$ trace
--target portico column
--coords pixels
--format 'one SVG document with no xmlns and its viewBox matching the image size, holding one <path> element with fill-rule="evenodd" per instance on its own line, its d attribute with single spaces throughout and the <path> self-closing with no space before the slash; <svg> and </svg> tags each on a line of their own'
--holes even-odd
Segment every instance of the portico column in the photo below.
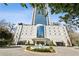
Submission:
<svg viewBox="0 0 79 59">
<path fill-rule="evenodd" d="M 37 45 L 37 41 L 35 41 L 35 47 Z"/>
<path fill-rule="evenodd" d="M 46 45 L 46 41 L 44 41 L 44 45 Z"/>
</svg>

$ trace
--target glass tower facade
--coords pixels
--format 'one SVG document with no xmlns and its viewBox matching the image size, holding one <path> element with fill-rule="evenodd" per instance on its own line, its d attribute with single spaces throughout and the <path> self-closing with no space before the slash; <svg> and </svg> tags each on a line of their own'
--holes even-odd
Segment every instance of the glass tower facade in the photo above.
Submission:
<svg viewBox="0 0 79 59">
<path fill-rule="evenodd" d="M 37 38 L 44 38 L 44 26 L 38 26 L 37 29 Z"/>
<path fill-rule="evenodd" d="M 47 21 L 44 15 L 38 14 L 40 15 L 36 15 L 35 21 L 35 25 L 40 24 L 47 25 Z"/>
<path fill-rule="evenodd" d="M 48 25 L 49 24 L 49 20 L 48 16 L 45 16 L 49 14 L 48 13 L 47 9 L 44 9 L 40 10 L 36 8 L 35 10 L 34 8 L 33 15 L 32 24 L 36 25 L 39 24 Z"/>
<path fill-rule="evenodd" d="M 33 12 L 33 16 L 32 23 L 34 25 L 42 24 L 39 26 L 37 26 L 37 38 L 44 38 L 44 34 L 45 30 L 44 31 L 44 26 L 49 24 L 48 14 L 48 10 L 46 8 L 42 9 L 40 9 L 34 8 Z M 47 15 L 47 16 L 46 17 L 46 15 Z M 42 25 L 42 26 L 41 27 L 41 25 Z"/>
</svg>

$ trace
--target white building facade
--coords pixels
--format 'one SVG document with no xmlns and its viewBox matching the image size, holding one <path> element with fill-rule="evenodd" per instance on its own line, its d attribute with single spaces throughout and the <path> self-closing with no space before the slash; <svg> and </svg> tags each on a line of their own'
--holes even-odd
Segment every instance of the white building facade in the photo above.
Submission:
<svg viewBox="0 0 79 59">
<path fill-rule="evenodd" d="M 49 16 L 44 16 L 47 12 L 47 10 L 43 9 L 45 10 L 39 10 L 36 8 L 34 8 L 33 13 L 32 24 L 18 24 L 17 27 L 16 32 L 14 37 L 16 45 L 18 43 L 16 42 L 22 41 L 26 41 L 26 45 L 27 44 L 29 40 L 30 44 L 37 44 L 38 41 L 41 41 L 45 43 L 46 45 L 48 41 L 50 42 L 51 40 L 54 44 L 55 45 L 63 45 L 64 42 L 64 46 L 72 46 L 70 39 L 65 26 L 55 25 L 51 24 L 49 20 Z"/>
</svg>

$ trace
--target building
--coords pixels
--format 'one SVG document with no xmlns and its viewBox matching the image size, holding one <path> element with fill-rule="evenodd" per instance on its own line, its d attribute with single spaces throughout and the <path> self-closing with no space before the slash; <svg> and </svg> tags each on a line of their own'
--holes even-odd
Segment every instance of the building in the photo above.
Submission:
<svg viewBox="0 0 79 59">
<path fill-rule="evenodd" d="M 49 11 L 50 10 L 46 9 L 38 10 L 36 7 L 35 9 L 34 7 L 33 12 L 32 24 L 21 24 L 23 23 L 18 24 L 14 38 L 15 40 L 16 45 L 18 43 L 16 42 L 22 41 L 26 41 L 26 43 L 27 45 L 29 41 L 30 44 L 36 44 L 34 45 L 40 44 L 47 45 L 45 44 L 50 44 L 50 42 L 53 42 L 54 45 L 57 45 L 62 46 L 60 45 L 64 46 L 62 45 L 67 46 L 72 46 L 70 39 L 65 26 L 55 25 L 51 24 L 51 21 L 49 20 L 49 16 L 47 15 Z"/>
</svg>

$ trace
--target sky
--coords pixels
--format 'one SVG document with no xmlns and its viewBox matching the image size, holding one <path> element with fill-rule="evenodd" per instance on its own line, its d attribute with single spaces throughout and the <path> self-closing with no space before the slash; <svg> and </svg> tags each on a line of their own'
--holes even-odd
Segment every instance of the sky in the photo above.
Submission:
<svg viewBox="0 0 79 59">
<path fill-rule="evenodd" d="M 24 8 L 18 3 L 9 3 L 11 4 L 7 4 L 9 5 L 7 6 L 3 4 L 0 4 L 0 20 L 4 20 L 8 22 L 15 23 L 13 24 L 22 23 L 20 22 L 27 24 L 31 24 L 32 22 L 32 8 L 30 4 L 28 3 L 26 4 L 28 8 Z M 58 15 L 52 14 L 54 15 L 50 15 L 50 20 L 53 21 L 57 22 L 59 20 L 59 16 L 63 14 L 56 14 Z"/>
</svg>

